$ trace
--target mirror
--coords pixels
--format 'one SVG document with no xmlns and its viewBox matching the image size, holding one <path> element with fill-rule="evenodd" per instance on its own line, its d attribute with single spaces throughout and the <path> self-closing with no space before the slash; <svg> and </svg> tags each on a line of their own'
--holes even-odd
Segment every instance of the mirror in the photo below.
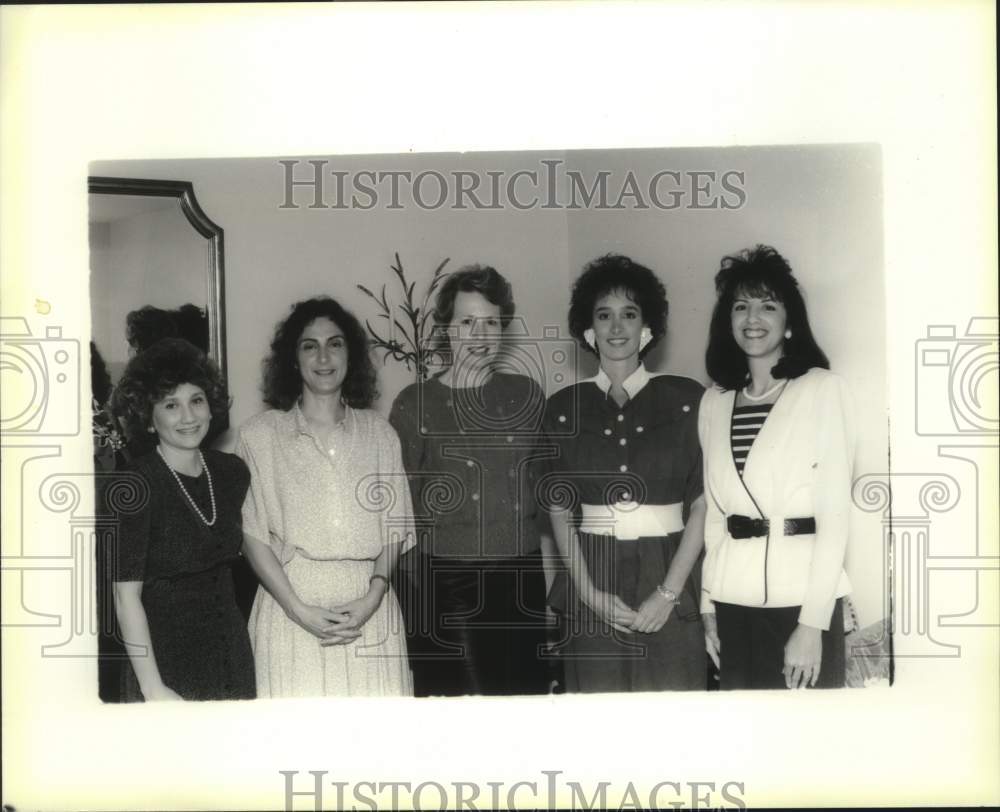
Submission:
<svg viewBox="0 0 1000 812">
<path fill-rule="evenodd" d="M 209 219 L 198 204 L 191 182 L 90 176 L 88 180 L 89 195 L 88 218 L 90 247 L 92 340 L 104 362 L 112 384 L 117 381 L 130 357 L 145 342 L 167 335 L 179 335 L 206 350 L 226 376 L 224 313 L 223 229 Z M 129 314 L 144 308 L 156 308 L 147 312 L 148 318 L 136 318 L 130 347 L 126 322 Z"/>
</svg>

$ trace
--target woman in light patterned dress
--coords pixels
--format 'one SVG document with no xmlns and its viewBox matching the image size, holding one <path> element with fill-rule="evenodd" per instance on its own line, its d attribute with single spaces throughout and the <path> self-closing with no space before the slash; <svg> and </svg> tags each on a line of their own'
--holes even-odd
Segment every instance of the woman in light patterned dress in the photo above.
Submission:
<svg viewBox="0 0 1000 812">
<path fill-rule="evenodd" d="M 389 424 L 369 408 L 376 393 L 375 373 L 368 355 L 366 336 L 355 318 L 330 297 L 319 297 L 295 304 L 289 317 L 278 325 L 265 366 L 264 399 L 273 409 L 254 417 L 240 428 L 237 452 L 251 469 L 251 485 L 243 509 L 244 551 L 263 584 L 256 597 L 249 622 L 259 697 L 341 695 L 413 695 L 400 610 L 388 583 L 399 554 L 413 545 L 411 502 L 397 436 Z"/>
</svg>

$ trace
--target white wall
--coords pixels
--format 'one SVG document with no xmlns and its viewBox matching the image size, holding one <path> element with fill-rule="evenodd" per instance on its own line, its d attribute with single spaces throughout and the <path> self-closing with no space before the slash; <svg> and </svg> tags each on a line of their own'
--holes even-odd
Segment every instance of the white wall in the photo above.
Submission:
<svg viewBox="0 0 1000 812">
<path fill-rule="evenodd" d="M 260 365 L 275 325 L 295 301 L 321 293 L 329 293 L 362 318 L 376 312 L 354 285 L 394 287 L 389 265 L 397 251 L 411 277 L 425 280 L 442 258 L 451 257 L 450 270 L 472 261 L 492 264 L 512 281 L 519 312 L 536 335 L 544 325 L 565 325 L 569 286 L 585 262 L 611 250 L 624 253 L 656 270 L 666 285 L 671 305 L 667 342 L 650 356 L 649 366 L 705 380 L 704 351 L 714 294 L 712 279 L 722 256 L 762 241 L 774 246 L 788 258 L 804 290 L 814 329 L 835 370 L 846 377 L 858 400 L 860 437 L 856 474 L 888 471 L 880 155 L 874 146 L 853 145 L 833 147 L 657 150 L 529 154 L 360 156 L 331 158 L 331 168 L 347 170 L 374 169 L 513 171 L 538 168 L 539 158 L 564 159 L 566 168 L 591 177 L 601 170 L 612 171 L 609 187 L 617 190 L 629 168 L 641 179 L 662 170 L 744 172 L 745 205 L 737 209 L 561 210 L 423 211 L 410 204 L 403 210 L 309 209 L 313 197 L 308 189 L 295 192 L 300 208 L 283 210 L 284 170 L 277 158 L 94 163 L 93 175 L 190 180 L 206 214 L 225 229 L 228 369 L 233 401 L 232 422 L 235 427 L 262 408 L 259 397 Z M 881 527 L 874 515 L 857 513 L 849 554 L 849 568 L 863 624 L 882 617 Z M 383 413 L 413 375 L 392 361 L 380 371 Z M 295 176 L 304 177 L 308 168 L 302 163 Z"/>
</svg>

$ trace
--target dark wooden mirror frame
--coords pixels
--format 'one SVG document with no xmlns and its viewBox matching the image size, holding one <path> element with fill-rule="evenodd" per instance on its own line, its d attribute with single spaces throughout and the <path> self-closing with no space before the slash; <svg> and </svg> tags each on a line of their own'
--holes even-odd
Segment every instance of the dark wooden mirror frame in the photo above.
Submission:
<svg viewBox="0 0 1000 812">
<path fill-rule="evenodd" d="M 97 176 L 88 176 L 88 193 L 93 194 L 168 197 L 177 198 L 183 213 L 188 221 L 197 232 L 208 240 L 210 276 L 208 291 L 207 313 L 209 324 L 209 354 L 218 365 L 224 379 L 228 381 L 226 360 L 224 266 L 224 230 L 206 215 L 196 199 L 192 183 L 188 181 L 162 180 Z"/>
</svg>

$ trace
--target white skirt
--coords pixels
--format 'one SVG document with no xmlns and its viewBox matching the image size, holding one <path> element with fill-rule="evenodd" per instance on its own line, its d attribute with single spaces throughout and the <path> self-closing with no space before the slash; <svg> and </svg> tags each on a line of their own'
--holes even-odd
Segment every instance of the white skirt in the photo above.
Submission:
<svg viewBox="0 0 1000 812">
<path fill-rule="evenodd" d="M 254 654 L 257 697 L 372 696 L 413 696 L 412 678 L 407 657 L 403 620 L 394 592 L 388 590 L 376 612 L 362 628 L 362 636 L 347 644 L 320 646 L 320 639 L 289 619 L 281 607 L 263 586 L 257 591 L 248 626 Z M 297 554 L 283 567 L 297 596 L 305 603 L 326 608 L 353 600 L 366 594 L 374 567 L 373 560 L 313 560 Z"/>
</svg>

